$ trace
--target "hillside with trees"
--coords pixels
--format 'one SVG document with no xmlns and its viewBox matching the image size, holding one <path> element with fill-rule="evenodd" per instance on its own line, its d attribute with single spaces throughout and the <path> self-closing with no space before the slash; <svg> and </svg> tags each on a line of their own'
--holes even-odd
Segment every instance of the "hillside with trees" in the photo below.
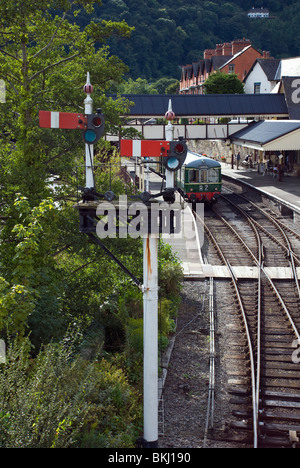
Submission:
<svg viewBox="0 0 300 468">
<path fill-rule="evenodd" d="M 300 3 L 296 0 L 287 3 L 282 0 L 265 0 L 262 5 L 270 10 L 270 19 L 249 19 L 246 14 L 254 5 L 261 7 L 261 2 L 257 5 L 251 0 L 212 1 L 200 0 L 187 1 L 179 0 L 175 3 L 170 0 L 102 0 L 103 6 L 98 11 L 96 21 L 109 18 L 118 21 L 124 20 L 135 29 L 129 41 L 112 38 L 109 42 L 112 51 L 118 55 L 130 69 L 130 77 L 134 79 L 139 77 L 154 80 L 163 77 L 180 78 L 180 66 L 196 61 L 202 57 L 204 48 L 215 48 L 216 43 L 230 42 L 234 39 L 246 37 L 250 39 L 253 45 L 260 50 L 269 50 L 274 58 L 280 58 L 300 55 Z"/>
</svg>

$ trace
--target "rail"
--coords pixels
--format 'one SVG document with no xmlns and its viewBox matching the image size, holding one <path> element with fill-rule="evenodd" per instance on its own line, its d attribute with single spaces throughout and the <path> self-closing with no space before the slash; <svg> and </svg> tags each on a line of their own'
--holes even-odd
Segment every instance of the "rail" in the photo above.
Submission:
<svg viewBox="0 0 300 468">
<path fill-rule="evenodd" d="M 203 445 L 205 449 L 207 446 L 207 441 L 208 433 L 209 429 L 213 430 L 214 426 L 214 410 L 215 404 L 214 400 L 215 394 L 215 361 L 216 357 L 215 342 L 215 318 L 214 295 L 214 282 L 213 278 L 210 278 L 209 295 L 209 306 L 210 328 L 210 348 L 209 371 L 209 388 L 206 419 L 204 437 L 204 441 Z"/>
<path fill-rule="evenodd" d="M 232 268 L 230 264 L 224 255 L 222 250 L 219 246 L 215 238 L 204 223 L 204 228 L 206 232 L 213 242 L 217 250 L 219 255 L 223 262 L 228 267 L 235 290 L 243 320 L 246 333 L 247 340 L 251 366 L 252 397 L 253 419 L 253 442 L 254 448 L 257 448 L 258 438 L 258 412 L 256 400 L 256 396 L 257 394 L 256 389 L 255 366 L 255 361 L 253 348 L 249 329 L 246 315 L 241 296 L 239 290 L 236 277 Z M 195 215 L 200 222 L 202 222 L 201 218 L 195 213 Z M 251 256 L 254 256 L 250 250 Z M 244 243 L 240 237 L 238 238 Z M 248 246 L 245 247 L 249 250 Z"/>
<path fill-rule="evenodd" d="M 238 284 L 232 267 L 213 235 L 205 224 L 204 228 L 208 235 L 212 240 L 219 255 L 225 265 L 227 265 L 231 275 L 243 320 L 245 330 L 247 338 L 251 367 L 252 397 L 253 427 L 253 444 L 254 448 L 258 448 L 258 442 L 260 407 L 261 379 L 262 358 L 261 353 L 262 300 L 262 275 L 264 275 L 275 294 L 297 338 L 300 343 L 300 335 L 297 327 L 278 289 L 266 271 L 264 264 L 265 259 L 263 243 L 258 229 L 265 230 L 258 222 L 252 219 L 250 215 L 241 208 L 226 198 L 226 201 L 232 204 L 244 216 L 251 227 L 255 235 L 258 248 L 258 253 L 257 257 L 236 230 L 225 218 L 215 211 L 218 216 L 227 227 L 238 239 L 240 243 L 249 254 L 257 266 L 259 272 L 257 290 L 258 297 L 257 302 L 257 324 L 256 335 L 257 341 L 256 348 L 254 351 L 253 341 L 250 334 L 247 317 L 244 308 Z M 277 244 L 284 248 L 288 254 L 293 271 L 295 283 L 300 298 L 299 283 L 295 264 L 298 260 L 298 256 L 294 253 L 290 242 L 282 227 L 267 213 L 263 213 L 274 223 L 281 234 L 285 242 L 283 243 L 277 240 Z"/>
</svg>

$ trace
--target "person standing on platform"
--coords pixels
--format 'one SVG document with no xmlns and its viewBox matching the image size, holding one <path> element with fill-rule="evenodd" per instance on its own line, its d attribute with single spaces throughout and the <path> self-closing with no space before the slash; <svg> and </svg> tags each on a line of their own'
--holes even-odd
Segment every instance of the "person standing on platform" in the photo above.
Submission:
<svg viewBox="0 0 300 468">
<path fill-rule="evenodd" d="M 279 182 L 283 182 L 284 175 L 283 170 L 283 156 L 281 153 L 278 158 L 279 158 L 278 171 L 278 180 Z"/>
<path fill-rule="evenodd" d="M 239 170 L 240 161 L 241 157 L 240 152 L 236 155 L 236 160 L 237 170 Z"/>
</svg>

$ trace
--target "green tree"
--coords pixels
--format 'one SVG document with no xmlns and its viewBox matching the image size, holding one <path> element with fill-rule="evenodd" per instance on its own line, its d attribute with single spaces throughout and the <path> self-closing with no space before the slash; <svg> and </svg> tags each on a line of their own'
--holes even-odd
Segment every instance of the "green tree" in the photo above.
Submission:
<svg viewBox="0 0 300 468">
<path fill-rule="evenodd" d="M 116 34 L 123 37 L 129 37 L 131 30 L 125 22 L 100 21 L 96 22 L 92 21 L 82 30 L 74 22 L 74 18 L 83 7 L 91 14 L 94 0 L 35 0 L 18 0 L 12 4 L 10 0 L 1 0 L 0 35 L 0 77 L 5 81 L 7 89 L 7 103 L 2 105 L 0 123 L 0 127 L 5 138 L 6 146 L 2 145 L 0 159 L 3 176 L 7 178 L 6 189 L 14 193 L 18 191 L 32 200 L 46 194 L 45 181 L 49 173 L 67 174 L 74 162 L 74 157 L 79 156 L 75 143 L 78 139 L 77 132 L 54 133 L 50 134 L 38 128 L 38 109 L 73 111 L 80 108 L 83 100 L 82 87 L 87 71 L 91 72 L 93 83 L 100 91 L 95 99 L 100 101 L 111 80 L 120 81 L 126 68 L 117 57 L 110 56 L 105 43 L 108 38 Z M 68 20 L 73 16 L 73 22 Z"/>
<path fill-rule="evenodd" d="M 135 81 L 130 77 L 128 80 L 117 87 L 118 91 L 124 94 L 176 94 L 176 93 L 180 86 L 180 84 L 178 80 L 170 78 L 161 78 L 154 82 L 150 83 L 145 79 L 139 78 Z"/>
<path fill-rule="evenodd" d="M 49 216 L 50 212 L 54 208 L 52 200 L 45 200 L 37 207 L 31 210 L 28 201 L 23 197 L 18 197 L 14 205 L 15 210 L 19 215 L 19 222 L 13 228 L 12 233 L 15 237 L 16 242 L 12 258 L 7 258 L 11 263 L 12 268 L 10 276 L 6 273 L 7 280 L 0 276 L 0 330 L 4 328 L 11 334 L 17 333 L 21 335 L 25 332 L 27 325 L 29 316 L 33 313 L 36 301 L 40 296 L 38 285 L 41 284 L 40 276 L 45 265 L 45 259 L 49 259 L 46 253 L 49 246 L 46 240 L 44 222 L 45 217 Z M 3 253 L 2 260 L 4 264 L 4 256 L 8 257 Z"/>
<path fill-rule="evenodd" d="M 208 79 L 205 82 L 203 87 L 204 87 L 205 94 L 244 94 L 244 87 L 242 83 L 238 78 L 236 74 L 227 74 L 222 72 L 218 70 L 218 71 L 210 75 Z"/>
<path fill-rule="evenodd" d="M 114 52 L 130 67 L 130 77 L 135 80 L 138 76 L 152 81 L 164 76 L 180 79 L 180 66 L 195 62 L 203 57 L 203 50 L 215 47 L 217 43 L 230 42 L 235 39 L 245 37 L 251 39 L 253 46 L 259 50 L 270 50 L 272 56 L 280 58 L 300 55 L 300 38 L 299 27 L 300 9 L 299 2 L 293 1 L 287 3 L 282 0 L 264 0 L 263 5 L 270 10 L 270 19 L 249 19 L 247 13 L 253 7 L 253 2 L 242 0 L 221 1 L 217 0 L 212 1 L 196 0 L 189 2 L 182 0 L 177 0 L 176 5 L 170 0 L 163 0 L 159 2 L 155 0 L 127 0 L 126 2 L 113 0 L 104 0 L 106 6 L 103 12 L 104 18 L 111 18 L 115 20 L 123 19 L 136 28 L 129 42 L 113 39 L 110 43 Z"/>
<path fill-rule="evenodd" d="M 169 93 L 168 88 L 177 90 L 176 89 L 177 86 L 179 88 L 179 81 L 171 78 L 160 78 L 159 80 L 155 81 L 152 85 L 153 88 L 157 90 L 158 94 L 167 94 Z"/>
<path fill-rule="evenodd" d="M 78 215 L 72 207 L 72 198 L 76 193 L 75 165 L 83 164 L 84 146 L 80 132 L 39 129 L 38 110 L 82 111 L 84 95 L 82 88 L 86 78 L 86 72 L 90 71 L 95 90 L 93 95 L 95 106 L 107 110 L 107 127 L 116 126 L 120 123 L 119 115 L 126 104 L 120 101 L 115 104 L 105 98 L 105 93 L 112 81 L 121 82 L 123 73 L 128 69 L 118 58 L 110 55 L 108 46 L 104 43 L 112 36 L 129 37 L 132 29 L 124 22 L 90 21 L 81 29 L 74 21 L 76 14 L 91 14 L 94 0 L 18 0 L 12 4 L 9 0 L 1 0 L 0 35 L 0 78 L 6 82 L 6 104 L 1 104 L 0 125 L 1 135 L 0 164 L 0 330 L 23 333 L 29 325 L 33 327 L 31 337 L 37 345 L 56 336 L 63 323 L 72 320 L 72 313 L 65 305 L 70 281 L 69 272 L 88 262 L 96 256 L 94 247 L 78 234 Z M 55 175 L 60 181 L 59 189 L 54 190 L 48 180 Z M 96 149 L 99 158 L 101 145 L 110 151 L 102 141 Z M 70 270 L 63 268 L 66 257 Z M 73 252 L 77 253 L 76 260 L 71 261 Z M 82 314 L 87 305 L 81 304 Z"/>
<path fill-rule="evenodd" d="M 125 94 L 158 94 L 157 90 L 152 87 L 148 82 L 146 79 L 138 78 L 135 81 L 131 78 L 129 78 L 127 82 L 123 83 L 119 88 L 120 92 L 124 93 Z"/>
</svg>

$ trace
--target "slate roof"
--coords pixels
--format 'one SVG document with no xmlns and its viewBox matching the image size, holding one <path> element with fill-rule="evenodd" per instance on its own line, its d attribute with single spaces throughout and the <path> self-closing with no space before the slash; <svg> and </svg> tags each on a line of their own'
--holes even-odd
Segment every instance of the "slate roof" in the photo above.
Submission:
<svg viewBox="0 0 300 468">
<path fill-rule="evenodd" d="M 275 81 L 275 78 L 276 72 L 280 63 L 280 59 L 257 59 L 257 61 L 260 65 L 263 70 L 269 81 Z"/>
<path fill-rule="evenodd" d="M 300 129 L 300 121 L 296 121 L 286 120 L 280 121 L 270 120 L 251 124 L 246 128 L 230 136 L 232 140 L 243 140 L 248 142 L 257 143 L 262 145 L 277 139 L 294 131 Z"/>
<path fill-rule="evenodd" d="M 213 56 L 211 59 L 212 64 L 212 68 L 215 70 L 219 69 L 222 67 L 229 61 L 233 58 L 233 55 L 228 55 L 226 56 Z"/>
<path fill-rule="evenodd" d="M 257 8 L 253 7 L 250 11 L 249 9 L 248 15 L 250 13 L 269 13 L 269 10 L 266 8 L 260 7 L 262 8 Z"/>
<path fill-rule="evenodd" d="M 281 60 L 279 59 L 256 59 L 252 66 L 243 80 L 244 84 L 246 82 L 249 76 L 252 72 L 256 65 L 259 64 L 264 72 L 269 82 L 270 81 L 278 81 L 276 77 L 278 68 L 280 64 Z"/>
<path fill-rule="evenodd" d="M 130 110 L 128 116 L 142 118 L 163 117 L 168 109 L 169 99 L 171 99 L 173 110 L 178 118 L 194 117 L 197 118 L 213 116 L 218 117 L 236 117 L 241 116 L 245 117 L 264 116 L 273 116 L 288 117 L 288 111 L 284 95 L 280 94 L 273 94 L 213 95 L 140 95 L 124 94 L 123 97 L 134 103 Z M 111 99 L 116 99 L 118 95 L 110 95 Z"/>
</svg>

